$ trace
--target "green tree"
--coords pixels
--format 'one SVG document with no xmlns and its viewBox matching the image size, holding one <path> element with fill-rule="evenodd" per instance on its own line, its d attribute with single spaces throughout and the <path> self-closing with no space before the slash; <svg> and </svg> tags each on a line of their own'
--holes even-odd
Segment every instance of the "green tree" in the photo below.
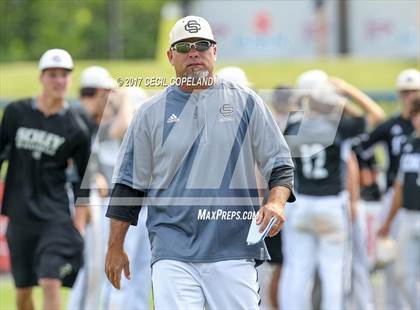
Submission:
<svg viewBox="0 0 420 310">
<path fill-rule="evenodd" d="M 35 60 L 46 50 L 50 48 L 63 48 L 69 50 L 74 57 L 86 59 L 104 59 L 112 57 L 131 58 L 153 58 L 156 46 L 156 39 L 159 25 L 160 9 L 166 1 L 152 0 L 135 1 L 131 0 L 93 0 L 89 1 L 69 0 L 35 0 L 31 1 L 13 0 L 2 0 L 0 4 L 0 61 Z"/>
</svg>

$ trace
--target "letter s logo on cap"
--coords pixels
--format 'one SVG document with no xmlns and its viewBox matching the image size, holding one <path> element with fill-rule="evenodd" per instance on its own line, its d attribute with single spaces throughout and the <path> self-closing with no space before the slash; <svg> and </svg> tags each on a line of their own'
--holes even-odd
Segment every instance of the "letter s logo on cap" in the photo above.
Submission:
<svg viewBox="0 0 420 310">
<path fill-rule="evenodd" d="M 200 29 L 201 31 L 201 25 L 195 20 L 191 20 L 184 26 L 185 30 L 191 33 L 197 33 Z"/>
</svg>

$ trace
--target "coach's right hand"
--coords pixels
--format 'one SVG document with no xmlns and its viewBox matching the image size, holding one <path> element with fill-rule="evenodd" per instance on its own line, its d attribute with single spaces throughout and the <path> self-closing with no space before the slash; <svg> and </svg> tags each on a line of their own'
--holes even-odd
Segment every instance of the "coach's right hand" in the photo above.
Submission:
<svg viewBox="0 0 420 310">
<path fill-rule="evenodd" d="M 107 253 L 105 263 L 105 272 L 108 279 L 116 289 L 120 289 L 121 274 L 123 270 L 125 276 L 129 281 L 131 278 L 129 264 L 129 259 L 125 251 L 121 248 L 116 248 L 110 247 Z"/>
</svg>

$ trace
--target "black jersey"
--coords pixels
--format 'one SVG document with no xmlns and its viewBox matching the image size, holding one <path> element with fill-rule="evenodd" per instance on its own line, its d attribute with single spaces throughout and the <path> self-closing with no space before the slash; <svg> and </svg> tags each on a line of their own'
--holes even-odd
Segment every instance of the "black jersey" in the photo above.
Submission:
<svg viewBox="0 0 420 310">
<path fill-rule="evenodd" d="M 320 115 L 309 118 L 305 118 L 305 122 L 298 122 L 290 124 L 286 129 L 285 136 L 295 162 L 296 172 L 296 184 L 297 192 L 302 194 L 314 196 L 323 196 L 336 195 L 345 189 L 345 159 L 343 145 L 344 141 L 359 134 L 364 130 L 365 122 L 363 118 L 352 118 L 344 117 L 339 122 L 332 120 L 325 116 Z"/>
<path fill-rule="evenodd" d="M 9 150 L 9 164 L 6 179 L 2 213 L 8 216 L 12 222 L 23 224 L 48 221 L 52 220 L 57 222 L 70 220 L 70 214 L 66 183 L 66 168 L 70 158 L 74 161 L 79 170 L 79 174 L 83 175 L 90 156 L 90 138 L 87 128 L 76 112 L 66 107 L 57 114 L 46 116 L 36 108 L 36 99 L 26 99 L 9 104 L 5 110 L 0 129 L 0 154 L 7 146 Z M 83 190 L 79 188 L 77 192 L 79 196 L 88 197 L 88 190 Z"/>
<path fill-rule="evenodd" d="M 401 183 L 403 188 L 403 201 L 402 207 L 412 210 L 420 211 L 420 137 L 414 138 L 413 136 L 403 147 L 402 154 L 401 156 L 398 174 L 398 179 Z"/>
<path fill-rule="evenodd" d="M 373 146 L 378 143 L 384 143 L 388 159 L 388 167 L 386 175 L 386 179 L 387 189 L 393 185 L 398 170 L 399 160 L 401 153 L 403 144 L 407 142 L 407 138 L 411 135 L 414 129 L 410 121 L 405 119 L 400 115 L 391 118 L 380 125 L 370 133 L 361 139 L 361 141 L 354 149 L 361 157 L 361 158 L 365 160 L 369 158 L 373 155 Z"/>
</svg>

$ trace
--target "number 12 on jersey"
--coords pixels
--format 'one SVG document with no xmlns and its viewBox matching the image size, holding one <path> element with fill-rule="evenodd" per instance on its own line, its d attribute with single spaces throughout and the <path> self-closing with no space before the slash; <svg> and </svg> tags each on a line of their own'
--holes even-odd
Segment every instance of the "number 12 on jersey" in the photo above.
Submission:
<svg viewBox="0 0 420 310">
<path fill-rule="evenodd" d="M 322 179 L 328 177 L 328 172 L 325 167 L 326 159 L 326 154 L 325 147 L 320 144 L 302 144 L 300 147 L 300 151 L 302 166 L 302 172 L 306 179 Z"/>
</svg>

